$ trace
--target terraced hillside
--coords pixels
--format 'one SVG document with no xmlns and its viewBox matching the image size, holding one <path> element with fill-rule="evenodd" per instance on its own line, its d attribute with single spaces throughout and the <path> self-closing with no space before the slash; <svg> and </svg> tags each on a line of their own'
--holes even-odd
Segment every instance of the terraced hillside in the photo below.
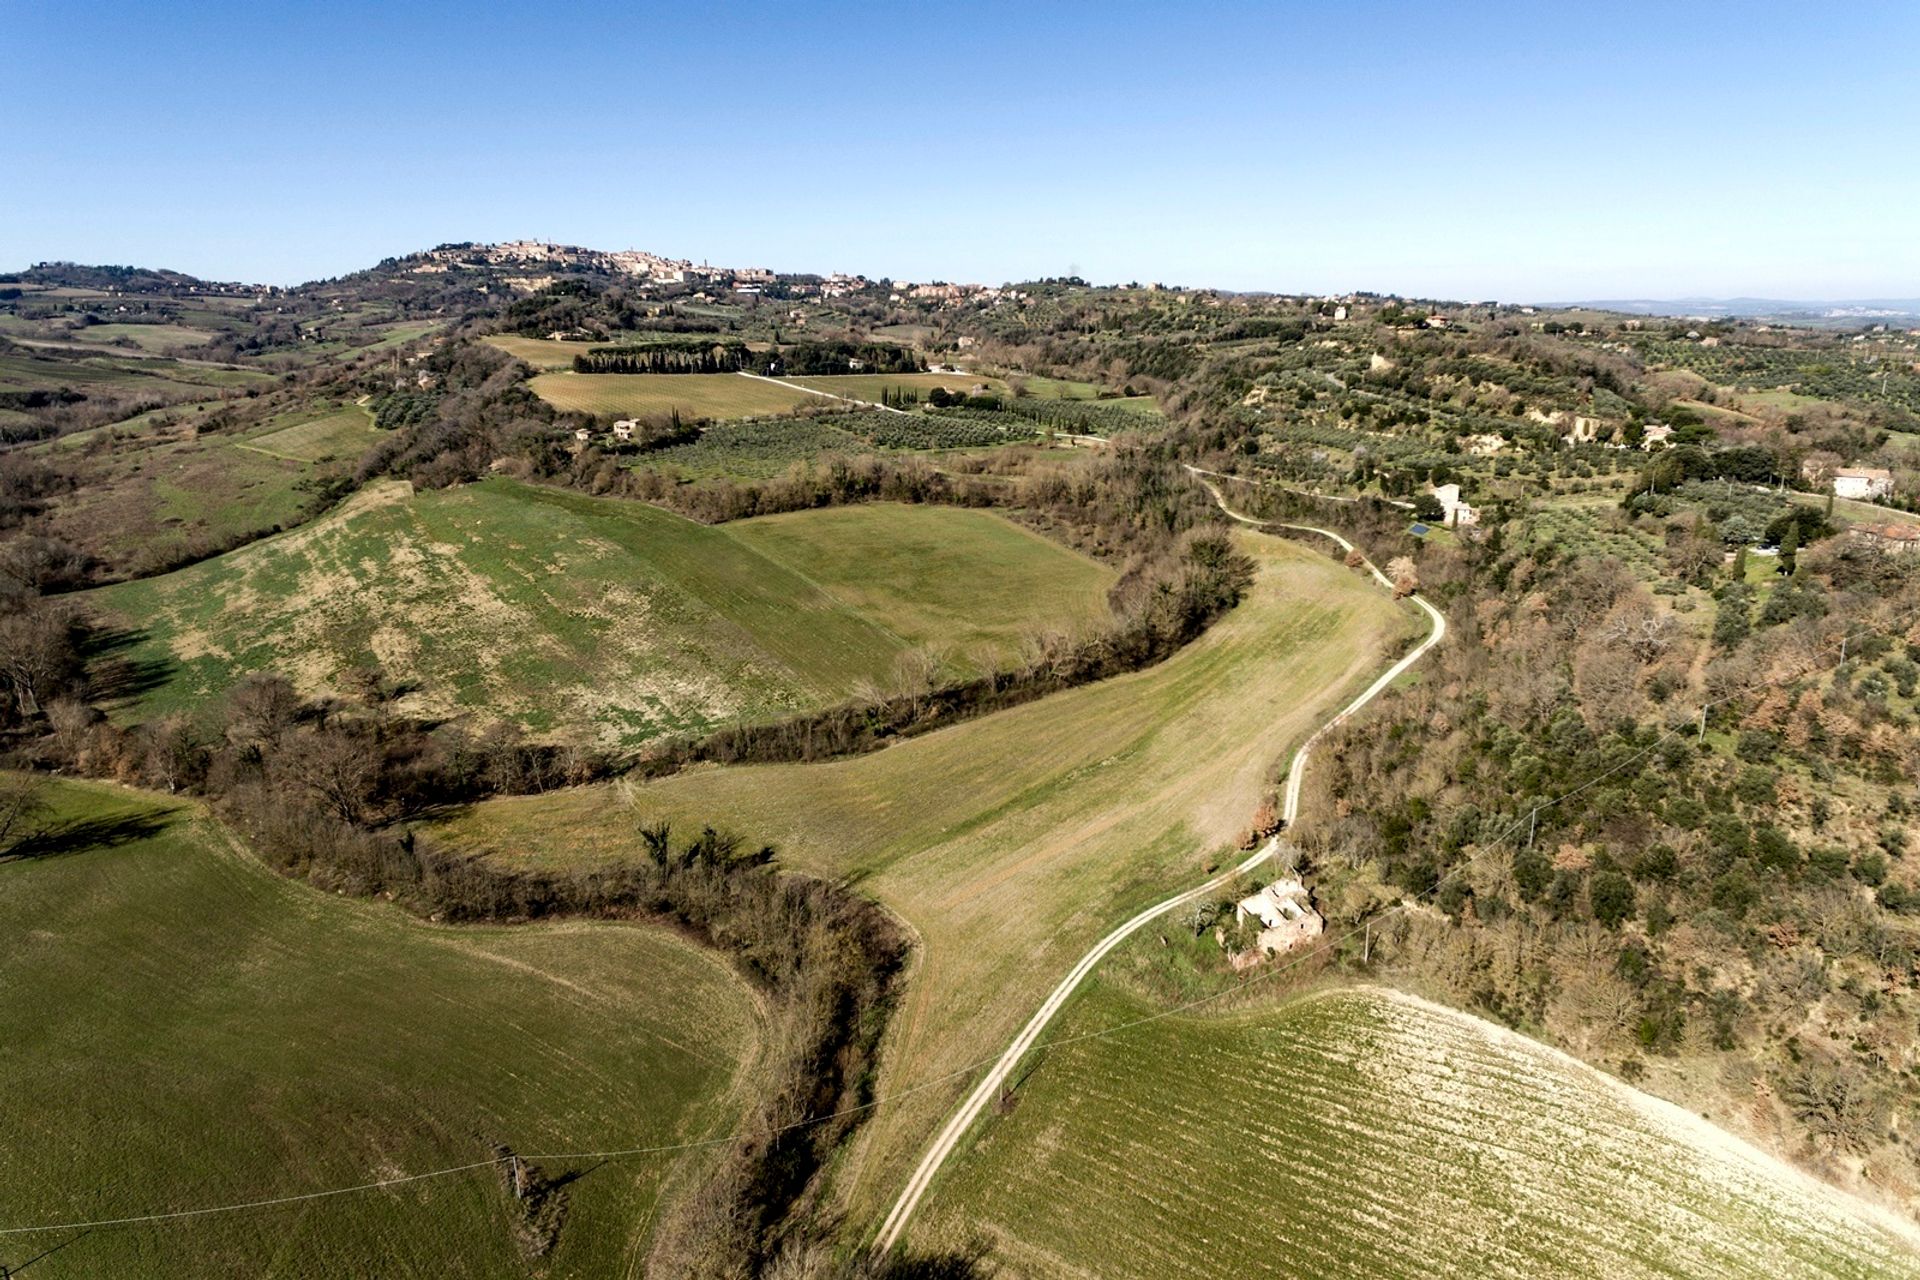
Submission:
<svg viewBox="0 0 1920 1280">
<path fill-rule="evenodd" d="M 1009 1276 L 1154 1280 L 1234 1274 L 1281 1276 L 1920 1276 L 1920 1235 L 1765 1157 L 1682 1110 L 1641 1095 L 1559 1053 L 1477 1019 L 1387 991 L 1335 991 L 1303 998 L 1266 1013 L 1165 1018 L 1098 1039 L 1074 1038 L 1140 1019 L 1153 1009 L 1109 985 L 1088 993 L 1059 1028 L 1011 1114 L 991 1118 L 936 1186 L 912 1235 L 919 1245 L 986 1234 Z"/>
<path fill-rule="evenodd" d="M 663 929 L 607 923 L 452 929 L 422 925 L 388 906 L 326 896 L 267 872 L 196 808 L 100 785 L 58 784 L 54 833 L 27 859 L 0 860 L 0 1129 L 0 1228 L 114 1218 L 281 1197 L 491 1159 L 496 1142 L 527 1155 L 675 1144 L 727 1131 L 738 1112 L 729 1089 L 757 1046 L 755 1000 L 723 962 Z M 32 1263 L 34 1280 L 91 1277 L 413 1275 L 472 1277 L 636 1275 L 663 1198 L 693 1168 L 666 1155 L 604 1162 L 543 1161 L 548 1176 L 576 1173 L 556 1250 L 536 1264 L 522 1251 L 511 1201 L 496 1170 L 483 1169 L 351 1196 L 145 1226 L 0 1236 L 0 1263 Z"/>
<path fill-rule="evenodd" d="M 1369 581 L 1319 552 L 1280 539 L 1245 533 L 1240 542 L 1260 563 L 1248 598 L 1197 641 L 1161 665 L 908 741 L 872 755 L 823 764 L 699 770 L 633 787 L 596 787 L 482 804 L 433 832 L 433 838 L 519 861 L 575 866 L 634 856 L 640 824 L 664 819 L 687 831 L 709 822 L 778 847 L 784 864 L 817 874 L 849 877 L 913 924 L 924 946 L 903 1007 L 894 1016 L 880 1092 L 918 1091 L 873 1113 L 843 1168 L 841 1190 L 857 1217 L 878 1219 L 925 1142 L 968 1086 L 968 1067 L 994 1054 L 1092 941 L 1135 909 L 1202 878 L 1250 818 L 1275 762 L 1382 668 L 1390 645 L 1424 628 Z"/>
<path fill-rule="evenodd" d="M 903 652 L 937 644 L 963 669 L 1003 661 L 1030 627 L 1070 626 L 1101 615 L 1112 572 L 991 514 L 957 509 L 876 505 L 707 527 L 647 506 L 494 480 L 415 496 L 405 484 L 376 485 L 316 524 L 165 577 L 111 587 L 92 597 L 102 610 L 143 634 L 133 655 L 167 672 L 167 680 L 125 713 L 140 717 L 198 705 L 250 670 L 280 670 L 306 692 L 339 691 L 347 672 L 372 665 L 404 690 L 402 706 L 425 713 L 508 719 L 531 731 L 620 746 L 742 718 L 765 717 L 845 699 L 865 680 L 887 686 Z"/>
</svg>

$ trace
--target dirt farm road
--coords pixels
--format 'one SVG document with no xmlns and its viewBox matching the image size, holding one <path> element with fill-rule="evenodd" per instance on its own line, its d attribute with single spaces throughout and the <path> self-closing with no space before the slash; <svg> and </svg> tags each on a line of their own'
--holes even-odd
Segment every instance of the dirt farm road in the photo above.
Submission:
<svg viewBox="0 0 1920 1280">
<path fill-rule="evenodd" d="M 937 1135 L 879 1229 L 877 1244 L 882 1251 L 897 1245 L 917 1205 L 955 1147 L 1089 973 L 1125 939 L 1156 918 L 1216 890 L 1271 858 L 1280 845 L 1277 835 L 1234 867 L 1203 883 L 1146 908 L 1104 936 L 1058 984 Z M 1301 745 L 1290 760 L 1281 814 L 1283 825 L 1291 826 L 1298 816 L 1302 782 L 1310 751 L 1323 736 L 1367 705 L 1446 636 L 1446 617 L 1420 596 L 1410 597 L 1429 617 L 1429 634 Z M 1222 511 L 1234 521 L 1258 527 L 1277 527 L 1309 532 L 1331 539 L 1345 552 L 1355 552 L 1354 544 L 1338 533 L 1317 527 L 1262 521 L 1233 510 L 1209 477 L 1229 478 L 1188 465 L 1186 469 L 1205 485 Z M 1394 584 L 1370 561 L 1362 561 L 1373 578 L 1391 593 Z"/>
</svg>

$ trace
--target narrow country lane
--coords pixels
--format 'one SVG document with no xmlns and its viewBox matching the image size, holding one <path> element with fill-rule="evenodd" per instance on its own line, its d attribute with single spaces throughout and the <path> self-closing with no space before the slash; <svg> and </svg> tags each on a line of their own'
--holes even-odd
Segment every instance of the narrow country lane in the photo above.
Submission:
<svg viewBox="0 0 1920 1280">
<path fill-rule="evenodd" d="M 1123 941 L 1156 918 L 1217 890 L 1271 858 L 1280 844 L 1277 835 L 1235 866 L 1207 881 L 1150 906 L 1115 928 L 1090 949 L 1059 983 L 938 1134 L 879 1229 L 878 1244 L 883 1251 L 896 1246 L 921 1198 L 961 1139 L 1090 972 Z M 1357 697 L 1306 739 L 1291 758 L 1280 818 L 1290 827 L 1298 816 L 1302 782 L 1312 747 L 1327 733 L 1367 705 L 1446 636 L 1447 624 L 1444 614 L 1418 595 L 1410 597 L 1427 615 L 1431 624 L 1428 635 Z M 1312 526 L 1263 521 L 1233 510 L 1209 477 L 1230 478 L 1189 465 L 1185 468 L 1205 485 L 1222 512 L 1235 521 L 1257 527 L 1277 527 L 1309 532 L 1328 538 L 1349 554 L 1357 548 L 1337 532 Z M 1363 559 L 1364 566 L 1378 583 L 1391 592 L 1394 586 L 1378 567 Z"/>
</svg>

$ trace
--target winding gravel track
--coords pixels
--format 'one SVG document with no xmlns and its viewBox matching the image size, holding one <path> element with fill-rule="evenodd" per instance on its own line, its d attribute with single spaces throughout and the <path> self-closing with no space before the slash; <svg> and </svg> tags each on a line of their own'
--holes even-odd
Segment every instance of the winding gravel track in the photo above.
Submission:
<svg viewBox="0 0 1920 1280">
<path fill-rule="evenodd" d="M 1150 906 L 1111 931 L 1089 950 L 1050 994 L 937 1135 L 880 1228 L 877 1243 L 884 1251 L 897 1245 L 915 1208 L 955 1147 L 1080 984 L 1098 963 L 1124 940 L 1157 917 L 1215 891 L 1270 858 L 1280 845 L 1277 835 L 1239 864 L 1202 884 Z M 1298 816 L 1302 782 L 1310 751 L 1322 737 L 1373 700 L 1447 634 L 1445 615 L 1416 595 L 1412 599 L 1428 616 L 1432 626 L 1427 637 L 1303 743 L 1290 760 L 1281 816 L 1284 825 L 1291 826 Z M 1334 531 L 1311 526 L 1262 521 L 1233 510 L 1209 477 L 1232 478 L 1189 465 L 1186 469 L 1205 485 L 1223 512 L 1233 520 L 1253 526 L 1285 528 L 1314 533 L 1332 540 L 1348 553 L 1357 550 L 1349 540 Z M 1394 585 L 1374 564 L 1362 560 L 1372 577 L 1391 592 Z"/>
</svg>

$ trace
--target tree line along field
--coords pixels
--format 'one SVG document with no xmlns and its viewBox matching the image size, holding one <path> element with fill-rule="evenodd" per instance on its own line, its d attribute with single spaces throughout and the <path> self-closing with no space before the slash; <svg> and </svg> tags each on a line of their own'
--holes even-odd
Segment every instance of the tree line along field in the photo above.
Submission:
<svg viewBox="0 0 1920 1280">
<path fill-rule="evenodd" d="M 1624 1277 L 1796 1276 L 1881 1277 L 1920 1275 L 1920 1234 L 1726 1136 L 1692 1115 L 1638 1093 L 1551 1049 L 1474 1018 L 1383 989 L 1326 990 L 1259 1012 L 1179 1015 L 1096 1035 L 1154 1014 L 1160 1007 L 1099 979 L 1049 1035 L 1009 1114 L 988 1116 L 936 1184 L 911 1239 L 923 1247 L 985 1235 L 1009 1275 L 1149 1280 L 1241 1274 L 1317 1277 L 1602 1275 Z"/>
<path fill-rule="evenodd" d="M 924 401 L 932 390 L 941 389 L 950 393 L 969 394 L 981 389 L 986 393 L 1004 395 L 1008 393 L 1007 384 L 999 378 L 967 372 L 947 373 L 841 374 L 836 375 L 795 377 L 786 381 L 831 395 L 873 403 L 880 403 L 884 392 L 904 390 L 918 396 Z"/>
<path fill-rule="evenodd" d="M 629 375 L 577 373 L 569 370 L 541 373 L 529 382 L 530 389 L 556 408 L 608 417 L 637 417 L 678 412 L 683 419 L 732 419 L 782 413 L 820 398 L 794 388 L 731 373 Z"/>
<path fill-rule="evenodd" d="M 644 345 L 649 336 L 669 339 L 684 336 L 670 333 L 655 335 L 641 333 L 624 335 L 619 342 L 534 338 L 508 333 L 489 335 L 484 342 L 540 371 L 573 370 L 575 356 L 586 354 L 595 348 L 625 344 Z M 750 350 L 766 350 L 770 343 L 750 341 L 745 344 Z"/>
<path fill-rule="evenodd" d="M 886 392 L 905 390 L 924 399 L 936 388 L 959 394 L 980 390 L 1004 397 L 1014 393 L 1006 378 L 969 372 L 953 373 L 846 374 L 784 378 L 777 382 L 730 373 L 578 373 L 571 368 L 572 357 L 600 344 L 495 335 L 486 342 L 540 369 L 527 385 L 554 408 L 614 417 L 638 417 L 679 412 L 683 419 L 723 421 L 782 413 L 798 407 L 830 403 L 828 397 L 878 404 Z M 1093 384 L 1036 377 L 1019 378 L 1026 394 L 1036 399 L 1084 402 L 1133 414 L 1155 415 L 1157 403 L 1148 396 L 1101 399 Z"/>
<path fill-rule="evenodd" d="M 636 469 L 658 469 L 684 482 L 725 477 L 734 480 L 771 479 L 789 470 L 796 463 L 811 462 L 830 454 L 847 457 L 889 452 L 975 449 L 1036 440 L 1040 432 L 1033 423 L 1007 415 L 964 413 L 899 414 L 849 407 L 849 411 L 711 424 L 691 440 L 646 452 L 637 459 Z"/>
<path fill-rule="evenodd" d="M 659 927 L 602 923 L 455 928 L 424 925 L 383 904 L 337 899 L 270 873 L 195 805 L 98 784 L 55 783 L 53 831 L 36 856 L 0 861 L 0 1057 L 0 1182 L 8 1187 L 2 1226 L 114 1218 L 286 1196 L 491 1159 L 495 1142 L 527 1155 L 677 1144 L 727 1132 L 739 1111 L 732 1084 L 758 1050 L 755 998 L 721 959 Z M 542 1164 L 547 1176 L 576 1173 L 556 1249 L 536 1263 L 521 1250 L 512 1201 L 494 1169 L 302 1204 L 116 1229 L 0 1237 L 0 1261 L 18 1265 L 48 1249 L 29 1274 L 40 1277 L 436 1275 L 468 1277 L 636 1275 L 660 1204 L 706 1157 L 694 1153 Z"/>
<path fill-rule="evenodd" d="M 1259 561 L 1258 579 L 1246 599 L 1195 642 L 1160 665 L 898 743 L 881 752 L 831 762 L 697 770 L 645 783 L 590 787 L 475 805 L 429 828 L 431 839 L 489 853 L 505 865 L 586 866 L 634 856 L 639 827 L 660 820 L 691 831 L 709 823 L 777 848 L 785 866 L 831 878 L 848 877 L 914 926 L 922 948 L 904 1003 L 891 1020 L 880 1095 L 919 1090 L 871 1115 L 843 1165 L 838 1192 L 857 1221 L 878 1220 L 925 1142 L 969 1085 L 962 1069 L 996 1052 L 1088 945 L 1129 912 L 1204 877 L 1250 820 L 1276 762 L 1384 665 L 1387 648 L 1418 630 L 1413 619 L 1368 580 L 1318 552 L 1278 539 L 1249 534 L 1239 540 Z"/>
<path fill-rule="evenodd" d="M 248 671 L 280 671 L 306 692 L 340 691 L 352 670 L 376 665 L 413 712 L 509 721 L 535 733 L 612 747 L 830 704 L 848 698 L 864 680 L 887 686 L 903 653 L 922 645 L 944 646 L 958 671 L 976 671 L 1008 660 L 1026 630 L 1102 618 L 1111 571 L 992 514 L 954 508 L 877 505 L 784 515 L 710 528 L 644 505 L 496 480 L 414 496 L 406 484 L 375 484 L 317 523 L 167 576 L 108 587 L 90 598 L 108 616 L 141 633 L 131 655 L 165 677 L 124 715 L 140 719 L 203 705 Z"/>
</svg>

